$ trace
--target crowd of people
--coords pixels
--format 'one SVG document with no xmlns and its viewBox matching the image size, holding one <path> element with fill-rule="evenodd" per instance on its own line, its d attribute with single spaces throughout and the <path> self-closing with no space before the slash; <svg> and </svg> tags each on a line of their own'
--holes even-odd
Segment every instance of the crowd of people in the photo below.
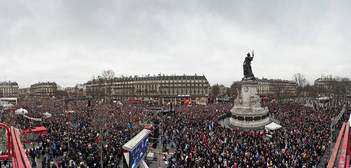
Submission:
<svg viewBox="0 0 351 168">
<path fill-rule="evenodd" d="M 21 115 L 15 116 L 13 124 L 22 130 L 32 129 L 36 127 L 45 126 L 48 130 L 48 136 L 39 136 L 38 143 L 39 145 L 27 151 L 29 158 L 34 166 L 38 165 L 37 161 L 40 157 L 42 167 L 78 167 L 82 168 L 87 167 L 92 168 L 97 167 L 101 167 L 101 157 L 103 167 L 117 167 L 121 161 L 123 152 L 122 145 L 124 144 L 139 132 L 142 128 L 127 127 L 139 121 L 141 111 L 147 106 L 139 105 L 119 106 L 115 104 L 105 103 L 99 103 L 92 101 L 90 106 L 88 100 L 81 100 L 66 102 L 65 105 L 62 101 L 38 100 L 23 100 L 18 104 L 30 112 L 26 115 L 32 118 L 41 118 L 41 121 L 35 121 L 25 118 Z M 47 118 L 43 117 L 43 113 L 48 111 L 51 113 L 53 117 Z M 5 119 L 12 114 L 3 114 L 1 117 Z"/>
<path fill-rule="evenodd" d="M 339 114 L 343 107 L 343 103 L 333 103 L 329 106 L 320 106 L 316 103 L 311 106 L 306 106 L 306 102 L 284 101 L 279 101 L 272 103 L 265 104 L 280 122 L 282 129 L 272 132 L 272 138 L 267 138 L 263 130 L 247 129 L 230 129 L 222 127 L 218 121 L 225 118 L 234 104 L 230 103 L 188 106 L 184 105 L 175 105 L 175 115 L 163 118 L 160 126 L 161 138 L 166 146 L 170 143 L 176 152 L 165 157 L 167 167 L 175 168 L 206 167 L 227 168 L 256 167 L 317 167 L 330 143 L 329 139 L 331 118 Z M 150 105 L 132 104 L 101 103 L 85 100 L 78 100 L 66 102 L 49 99 L 23 100 L 19 102 L 21 106 L 29 111 L 28 116 L 35 118 L 42 118 L 42 121 L 35 121 L 25 118 L 21 115 L 14 117 L 14 125 L 22 130 L 32 129 L 36 127 L 43 126 L 48 129 L 48 135 L 39 137 L 38 146 L 27 151 L 29 157 L 34 167 L 40 163 L 36 161 L 40 158 L 42 167 L 73 167 L 88 168 L 101 167 L 101 162 L 104 167 L 118 167 L 122 160 L 123 151 L 122 146 L 144 128 L 138 125 L 141 121 L 152 120 L 153 115 L 147 115 L 146 109 Z M 48 110 L 53 116 L 45 119 L 42 114 Z M 349 119 L 349 108 L 342 120 Z M 6 119 L 8 114 L 4 114 L 1 118 Z M 164 106 L 157 106 L 166 109 L 168 108 Z"/>
<path fill-rule="evenodd" d="M 267 104 L 269 111 L 275 115 L 281 122 L 282 129 L 277 130 L 272 133 L 272 138 L 267 138 L 262 130 L 244 129 L 227 129 L 222 127 L 217 123 L 212 124 L 217 113 L 204 113 L 200 110 L 195 110 L 191 109 L 185 110 L 180 110 L 180 113 L 169 121 L 164 129 L 171 140 L 175 142 L 177 148 L 175 154 L 170 157 L 168 167 L 232 167 L 236 168 L 241 167 L 307 167 L 316 167 L 321 160 L 325 151 L 329 144 L 331 118 L 339 114 L 343 107 L 342 103 L 334 103 L 329 106 L 320 107 L 316 104 L 312 107 L 306 106 L 306 102 L 283 101 L 272 103 Z M 338 125 L 339 128 L 342 122 L 348 119 L 350 109 L 349 108 Z"/>
</svg>

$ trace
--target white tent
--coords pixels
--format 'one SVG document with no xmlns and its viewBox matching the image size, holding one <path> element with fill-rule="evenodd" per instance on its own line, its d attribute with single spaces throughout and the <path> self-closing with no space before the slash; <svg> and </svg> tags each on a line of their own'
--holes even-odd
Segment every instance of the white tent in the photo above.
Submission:
<svg viewBox="0 0 351 168">
<path fill-rule="evenodd" d="M 28 111 L 26 109 L 20 108 L 16 110 L 15 113 L 16 114 L 28 114 Z"/>
<path fill-rule="evenodd" d="M 271 131 L 278 129 L 280 129 L 282 126 L 273 122 L 265 126 L 265 129 L 268 130 L 273 130 Z"/>
<path fill-rule="evenodd" d="M 53 115 L 47 112 L 46 112 L 44 113 L 43 114 L 45 118 L 49 118 Z"/>
</svg>

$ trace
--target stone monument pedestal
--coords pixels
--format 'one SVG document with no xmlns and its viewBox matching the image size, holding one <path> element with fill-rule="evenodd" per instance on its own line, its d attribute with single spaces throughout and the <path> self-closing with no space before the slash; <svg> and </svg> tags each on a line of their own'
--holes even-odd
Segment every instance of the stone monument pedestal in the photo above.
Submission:
<svg viewBox="0 0 351 168">
<path fill-rule="evenodd" d="M 254 80 L 246 79 L 241 82 L 241 88 L 240 93 L 234 102 L 234 106 L 231 110 L 232 116 L 230 119 L 230 125 L 234 127 L 249 128 L 254 128 L 263 127 L 268 124 L 270 123 L 268 111 L 268 108 L 262 108 L 260 102 L 260 98 L 257 94 L 257 87 L 258 83 Z"/>
</svg>

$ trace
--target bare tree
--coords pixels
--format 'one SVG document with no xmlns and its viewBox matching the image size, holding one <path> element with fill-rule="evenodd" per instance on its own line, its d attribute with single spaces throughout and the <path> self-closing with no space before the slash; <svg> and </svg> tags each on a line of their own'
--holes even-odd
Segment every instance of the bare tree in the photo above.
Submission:
<svg viewBox="0 0 351 168">
<path fill-rule="evenodd" d="M 305 75 L 303 75 L 299 73 L 298 73 L 293 76 L 293 80 L 296 82 L 297 86 L 298 95 L 300 95 L 306 86 L 308 84 L 309 84 L 307 80 L 304 76 Z"/>
<path fill-rule="evenodd" d="M 334 97 L 335 98 L 339 98 L 339 99 L 347 97 L 346 96 L 346 94 L 349 83 L 350 85 L 350 80 L 347 78 L 345 78 L 337 76 L 331 80 L 332 88 L 334 90 L 332 90 Z"/>
<path fill-rule="evenodd" d="M 226 88 L 226 93 L 229 97 L 233 97 L 232 96 L 231 88 Z"/>
<path fill-rule="evenodd" d="M 10 126 L 13 126 L 19 128 L 17 124 L 17 114 L 16 116 L 13 112 L 9 112 L 7 113 L 3 113 L 1 116 L 1 123 L 2 123 L 6 125 L 10 128 Z M 2 151 L 6 151 L 8 142 L 7 139 L 7 130 L 4 128 L 0 128 L 0 132 L 2 136 L 0 138 L 0 147 Z M 23 136 L 21 136 L 21 141 L 24 141 Z"/>
<path fill-rule="evenodd" d="M 306 85 L 304 90 L 310 95 L 308 96 L 316 97 L 318 94 L 318 88 L 314 85 L 306 84 L 308 85 Z"/>
<path fill-rule="evenodd" d="M 54 96 L 64 98 L 68 96 L 68 92 L 65 90 L 57 90 L 56 93 L 56 95 Z"/>
<path fill-rule="evenodd" d="M 291 93 L 289 89 L 289 88 L 290 87 L 285 84 L 281 82 L 277 81 L 278 82 L 274 82 L 270 88 L 272 89 L 272 93 L 274 93 L 275 98 L 279 99 L 286 98 L 290 97 L 291 95 Z"/>
<path fill-rule="evenodd" d="M 237 96 L 239 94 L 238 91 L 240 91 L 241 87 L 241 83 L 239 82 L 233 82 L 230 88 L 231 92 L 232 95 L 235 96 L 233 95 Z"/>
<path fill-rule="evenodd" d="M 102 73 L 102 77 L 105 79 L 111 79 L 115 77 L 115 74 L 113 70 L 104 70 Z"/>
<path fill-rule="evenodd" d="M 104 80 L 106 88 L 105 92 L 107 92 L 107 94 L 110 100 L 111 100 L 113 92 L 113 86 L 115 75 L 114 71 L 112 70 L 105 70 L 102 72 L 102 76 Z"/>
<path fill-rule="evenodd" d="M 97 95 L 98 89 L 97 91 L 97 86 L 95 84 L 97 80 L 97 79 L 93 74 L 92 79 L 90 84 L 91 88 L 90 86 L 90 91 L 92 98 L 94 98 L 95 99 Z"/>
<path fill-rule="evenodd" d="M 351 84 L 350 79 L 348 78 L 338 77 L 340 76 L 333 77 L 332 75 L 328 75 L 326 76 L 322 75 L 322 77 L 317 80 L 319 81 L 315 82 L 315 87 L 318 92 L 319 95 L 327 96 L 332 97 L 336 99 L 346 98 L 347 93 L 348 94 Z"/>
<path fill-rule="evenodd" d="M 318 85 L 320 86 L 320 93 L 325 96 L 334 97 L 337 95 L 337 83 L 338 83 L 335 78 L 334 79 L 332 75 L 326 75 L 328 76 L 323 76 L 322 79 L 322 84 Z"/>
<path fill-rule="evenodd" d="M 218 84 L 215 85 L 211 87 L 212 91 L 212 95 L 215 97 L 217 97 L 219 95 L 220 89 Z"/>
<path fill-rule="evenodd" d="M 280 82 L 276 82 L 272 85 L 274 86 L 272 87 L 275 98 L 280 99 L 282 98 L 283 87 L 281 83 Z"/>
<path fill-rule="evenodd" d="M 345 100 L 347 95 L 350 90 L 351 86 L 351 82 L 349 78 L 342 78 L 340 82 L 341 90 L 340 88 L 341 92 L 341 95 L 344 100 Z"/>
<path fill-rule="evenodd" d="M 102 87 L 103 84 L 105 84 L 105 80 L 101 76 L 97 76 L 97 79 L 94 75 L 92 78 L 92 84 L 91 82 L 93 97 L 97 97 L 97 98 L 100 102 L 101 97 L 104 97 L 105 95 L 105 89 L 106 91 L 105 87 Z"/>
</svg>

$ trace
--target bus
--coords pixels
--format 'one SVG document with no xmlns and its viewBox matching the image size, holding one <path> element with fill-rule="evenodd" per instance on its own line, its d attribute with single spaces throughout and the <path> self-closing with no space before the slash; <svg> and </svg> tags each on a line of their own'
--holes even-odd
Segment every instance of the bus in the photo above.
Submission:
<svg viewBox="0 0 351 168">
<path fill-rule="evenodd" d="M 11 104 L 16 106 L 18 102 L 18 99 L 16 98 L 0 98 L 0 106 L 5 106 Z"/>
<path fill-rule="evenodd" d="M 13 112 L 19 108 L 20 107 L 17 107 L 18 100 L 16 99 L 18 98 L 0 98 L 0 113 Z"/>
</svg>

